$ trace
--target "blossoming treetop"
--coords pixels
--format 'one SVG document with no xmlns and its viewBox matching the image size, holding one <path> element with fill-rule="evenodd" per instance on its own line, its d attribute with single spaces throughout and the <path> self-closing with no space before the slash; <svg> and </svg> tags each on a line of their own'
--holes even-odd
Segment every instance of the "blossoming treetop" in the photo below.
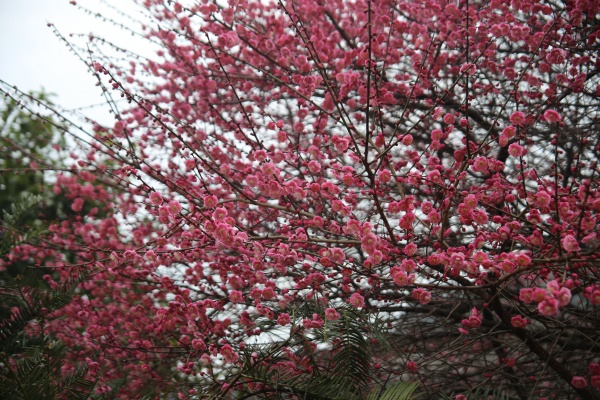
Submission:
<svg viewBox="0 0 600 400">
<path fill-rule="evenodd" d="M 129 108 L 116 112 L 114 126 L 98 128 L 78 162 L 80 173 L 60 175 L 55 189 L 72 197 L 75 212 L 90 202 L 106 209 L 102 219 L 91 214 L 55 226 L 51 243 L 76 255 L 76 261 L 57 258 L 58 283 L 78 268 L 90 274 L 78 298 L 58 313 L 50 326 L 79 356 L 97 360 L 106 381 L 127 373 L 130 394 L 151 382 L 166 388 L 176 383 L 182 397 L 218 392 L 272 397 L 281 392 L 301 397 L 326 375 L 349 377 L 346 395 L 359 397 L 397 375 L 403 380 L 420 380 L 427 395 L 467 393 L 481 386 L 502 387 L 513 397 L 599 398 L 600 374 L 597 339 L 600 292 L 598 273 L 599 178 L 597 1 L 499 1 L 287 1 L 171 2 L 144 0 L 143 5 L 154 20 L 146 28 L 146 37 L 162 46 L 156 59 L 131 61 L 126 67 L 97 55 L 92 66 L 107 91 L 129 100 Z M 356 356 L 363 364 L 344 364 L 350 336 L 371 350 Z"/>
</svg>

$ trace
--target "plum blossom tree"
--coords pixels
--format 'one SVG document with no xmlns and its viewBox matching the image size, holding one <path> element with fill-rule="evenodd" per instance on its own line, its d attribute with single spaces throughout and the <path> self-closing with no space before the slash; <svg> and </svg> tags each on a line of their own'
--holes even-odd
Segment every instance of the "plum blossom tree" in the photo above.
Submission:
<svg viewBox="0 0 600 400">
<path fill-rule="evenodd" d="M 77 157 L 78 174 L 59 174 L 55 189 L 70 198 L 76 213 L 89 201 L 105 202 L 103 213 L 55 224 L 53 237 L 38 253 L 57 247 L 77 256 L 68 262 L 56 254 L 57 283 L 82 269 L 90 275 L 72 302 L 55 313 L 48 327 L 71 348 L 73 360 L 89 358 L 105 381 L 127 377 L 122 396 L 173 390 L 184 398 L 365 398 L 396 381 L 418 381 L 429 399 L 441 395 L 465 398 L 479 389 L 492 387 L 512 398 L 600 398 L 600 349 L 598 345 L 600 294 L 599 257 L 600 181 L 598 177 L 600 92 L 598 46 L 600 6 L 597 1 L 476 0 L 289 0 L 172 1 L 140 0 L 153 22 L 145 24 L 145 36 L 160 47 L 155 60 L 133 59 L 125 66 L 95 50 L 90 64 L 107 93 L 118 94 L 129 102 L 111 127 L 96 126 Z"/>
</svg>

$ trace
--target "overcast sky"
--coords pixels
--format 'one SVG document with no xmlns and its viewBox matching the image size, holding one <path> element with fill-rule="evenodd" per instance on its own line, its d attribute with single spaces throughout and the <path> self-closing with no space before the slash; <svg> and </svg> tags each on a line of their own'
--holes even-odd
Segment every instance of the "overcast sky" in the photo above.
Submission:
<svg viewBox="0 0 600 400">
<path fill-rule="evenodd" d="M 47 23 L 51 21 L 63 35 L 67 36 L 71 33 L 93 33 L 106 37 L 126 46 L 131 43 L 131 39 L 115 28 L 81 12 L 66 0 L 0 0 L 0 79 L 15 85 L 22 90 L 27 91 L 44 89 L 57 95 L 54 101 L 68 109 L 74 109 L 101 103 L 103 99 L 92 75 L 88 73 L 86 66 L 53 34 Z M 78 4 L 110 16 L 115 14 L 100 0 L 79 0 Z M 108 4 L 118 4 L 119 9 L 131 14 L 137 11 L 131 0 L 108 0 Z M 86 109 L 86 113 L 105 121 L 109 120 L 108 113 L 97 107 L 92 110 Z"/>
</svg>

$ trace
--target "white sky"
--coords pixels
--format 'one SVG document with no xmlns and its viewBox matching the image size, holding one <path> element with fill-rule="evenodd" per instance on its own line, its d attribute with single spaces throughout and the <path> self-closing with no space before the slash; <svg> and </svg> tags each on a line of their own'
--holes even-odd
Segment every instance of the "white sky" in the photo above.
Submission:
<svg viewBox="0 0 600 400">
<path fill-rule="evenodd" d="M 69 0 L 0 0 L 0 79 L 15 85 L 22 90 L 27 91 L 44 89 L 57 95 L 53 101 L 68 109 L 73 109 L 103 103 L 103 98 L 94 78 L 87 70 L 86 66 L 54 35 L 52 29 L 46 26 L 51 21 L 65 37 L 72 33 L 88 33 L 93 32 L 100 36 L 106 37 L 125 47 L 140 46 L 127 35 L 110 25 L 85 14 L 69 3 Z M 78 0 L 78 4 L 110 16 L 115 14 L 100 0 Z M 135 15 L 138 10 L 131 0 L 107 0 L 108 4 L 118 4 L 120 10 Z M 103 122 L 112 121 L 104 107 L 95 107 L 93 110 L 86 109 L 84 113 Z"/>
</svg>

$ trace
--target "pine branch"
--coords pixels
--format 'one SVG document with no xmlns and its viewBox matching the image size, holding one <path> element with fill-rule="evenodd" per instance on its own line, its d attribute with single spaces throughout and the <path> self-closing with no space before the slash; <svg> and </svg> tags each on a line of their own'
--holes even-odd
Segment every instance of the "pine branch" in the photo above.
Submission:
<svg viewBox="0 0 600 400">
<path fill-rule="evenodd" d="M 11 204 L 11 212 L 4 210 L 3 214 L 2 225 L 0 233 L 0 255 L 6 254 L 14 247 L 23 243 L 29 242 L 42 235 L 46 230 L 38 227 L 30 229 L 26 231 L 20 231 L 19 226 L 31 211 L 43 200 L 42 196 L 26 193 L 22 193 L 18 202 Z"/>
</svg>

